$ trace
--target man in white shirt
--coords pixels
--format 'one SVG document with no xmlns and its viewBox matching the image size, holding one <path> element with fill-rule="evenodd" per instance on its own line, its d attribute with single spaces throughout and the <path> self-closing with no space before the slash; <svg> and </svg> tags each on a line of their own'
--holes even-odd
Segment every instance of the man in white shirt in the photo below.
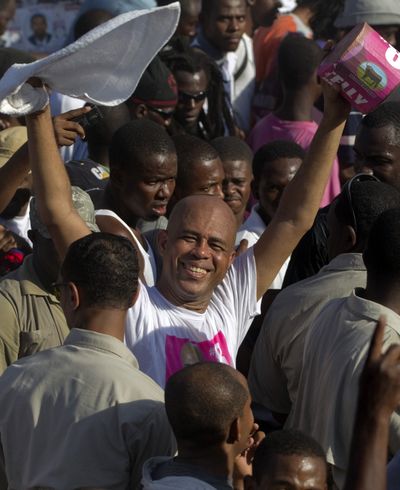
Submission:
<svg viewBox="0 0 400 490">
<path fill-rule="evenodd" d="M 306 160 L 282 197 L 280 205 L 271 222 L 257 243 L 231 265 L 235 259 L 234 246 L 236 225 L 233 213 L 221 198 L 209 196 L 191 196 L 182 200 L 174 209 L 167 230 L 160 231 L 159 243 L 163 258 L 163 268 L 156 287 L 147 289 L 142 284 L 137 304 L 131 311 L 126 330 L 126 341 L 142 365 L 142 369 L 163 385 L 167 377 L 185 365 L 195 362 L 200 358 L 226 362 L 234 366 L 238 347 L 254 316 L 258 312 L 257 301 L 262 297 L 280 268 L 302 236 L 311 226 L 318 208 L 349 109 L 348 105 L 335 90 L 325 85 L 326 111 Z M 64 257 L 69 245 L 90 231 L 76 214 L 70 202 L 68 181 L 55 144 L 49 108 L 40 113 L 27 116 L 28 140 L 39 211 L 51 234 L 60 256 Z M 195 328 L 190 325 L 194 317 L 198 318 Z"/>
</svg>

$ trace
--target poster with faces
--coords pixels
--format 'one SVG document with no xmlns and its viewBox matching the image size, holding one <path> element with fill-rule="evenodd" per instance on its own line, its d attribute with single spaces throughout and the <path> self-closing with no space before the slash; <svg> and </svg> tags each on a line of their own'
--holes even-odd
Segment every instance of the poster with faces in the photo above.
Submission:
<svg viewBox="0 0 400 490">
<path fill-rule="evenodd" d="M 51 53 L 65 46 L 68 42 L 70 34 L 71 28 L 75 20 L 82 0 L 66 0 L 54 1 L 32 0 L 19 0 L 18 5 L 14 19 L 9 25 L 7 31 L 3 37 L 7 46 L 33 53 L 39 56 L 43 56 Z"/>
</svg>

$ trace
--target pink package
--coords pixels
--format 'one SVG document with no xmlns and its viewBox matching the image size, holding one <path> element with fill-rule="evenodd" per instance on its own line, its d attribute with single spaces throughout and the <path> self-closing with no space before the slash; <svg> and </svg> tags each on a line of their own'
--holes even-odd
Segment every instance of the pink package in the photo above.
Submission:
<svg viewBox="0 0 400 490">
<path fill-rule="evenodd" d="M 353 108 L 363 113 L 367 113 L 373 110 L 390 96 L 390 99 L 400 97 L 400 53 L 386 41 L 373 29 L 365 23 L 356 26 L 340 41 L 332 52 L 324 59 L 319 68 L 318 75 L 329 83 L 341 85 L 341 94 L 351 103 Z"/>
</svg>

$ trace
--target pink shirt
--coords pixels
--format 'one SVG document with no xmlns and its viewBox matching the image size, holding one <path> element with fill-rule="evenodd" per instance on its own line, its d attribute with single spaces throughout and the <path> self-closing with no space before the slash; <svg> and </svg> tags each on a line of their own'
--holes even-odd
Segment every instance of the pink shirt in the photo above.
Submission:
<svg viewBox="0 0 400 490">
<path fill-rule="evenodd" d="M 300 145 L 304 150 L 308 150 L 312 140 L 317 130 L 318 126 L 314 121 L 290 121 L 278 119 L 274 114 L 270 114 L 263 118 L 255 125 L 248 138 L 248 142 L 254 152 L 255 152 L 262 146 L 267 143 L 277 140 L 288 140 L 293 141 Z M 321 205 L 323 207 L 331 203 L 334 198 L 340 193 L 341 189 L 339 178 L 339 166 L 338 159 L 335 158 L 331 174 L 324 193 Z"/>
</svg>

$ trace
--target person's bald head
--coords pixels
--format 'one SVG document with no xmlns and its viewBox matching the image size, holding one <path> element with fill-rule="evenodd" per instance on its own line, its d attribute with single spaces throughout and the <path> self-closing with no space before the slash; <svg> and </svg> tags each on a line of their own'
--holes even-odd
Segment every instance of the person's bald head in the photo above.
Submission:
<svg viewBox="0 0 400 490">
<path fill-rule="evenodd" d="M 232 244 L 231 247 L 233 249 L 235 241 L 235 231 L 236 221 L 233 213 L 231 209 L 223 200 L 218 197 L 210 195 L 192 195 L 181 199 L 175 206 L 169 218 L 168 229 L 170 232 L 181 226 L 184 221 L 197 220 L 198 216 L 208 217 L 214 219 L 228 232 L 226 238 L 228 244 Z"/>
<path fill-rule="evenodd" d="M 170 217 L 167 230 L 160 230 L 158 240 L 159 250 L 163 257 L 163 265 L 160 279 L 157 285 L 161 293 L 173 304 L 201 312 L 206 310 L 215 289 L 222 281 L 234 258 L 234 246 L 236 230 L 236 220 L 229 206 L 221 199 L 214 196 L 199 195 L 186 197 L 177 203 Z"/>
<path fill-rule="evenodd" d="M 250 398 L 247 382 L 240 373 L 228 365 L 216 363 L 199 363 L 187 367 L 176 373 L 168 380 L 165 390 L 165 406 L 168 418 L 179 445 L 181 442 L 200 447 L 204 447 L 224 443 L 228 437 L 231 424 L 244 414 L 246 404 Z"/>
</svg>

